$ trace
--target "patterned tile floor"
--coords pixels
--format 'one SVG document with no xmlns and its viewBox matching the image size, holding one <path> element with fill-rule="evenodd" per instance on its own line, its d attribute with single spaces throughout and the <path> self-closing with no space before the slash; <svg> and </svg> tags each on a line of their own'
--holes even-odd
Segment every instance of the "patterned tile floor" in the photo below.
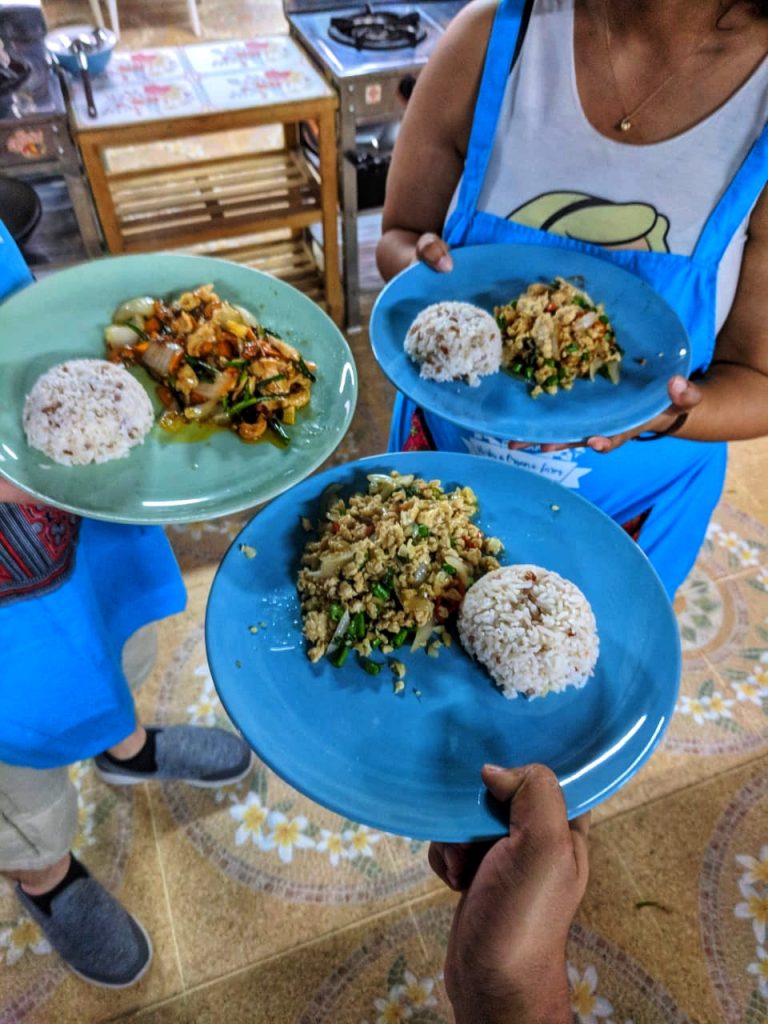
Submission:
<svg viewBox="0 0 768 1024">
<path fill-rule="evenodd" d="M 452 1020 L 440 973 L 454 898 L 429 874 L 424 845 L 371 831 L 326 811 L 293 791 L 261 763 L 242 785 L 218 791 L 193 790 L 177 784 L 114 790 L 100 783 L 86 762 L 72 769 L 80 794 L 79 854 L 149 929 L 156 952 L 151 972 L 135 989 L 108 993 L 85 986 L 63 968 L 5 888 L 0 889 L 0 1024 L 95 1024 L 132 1021 L 148 1024 L 394 1024 L 440 1024 Z M 597 811 L 591 837 L 591 883 L 570 938 L 569 957 L 574 1015 L 577 1024 L 764 1024 L 768 1019 L 768 512 L 768 440 L 733 445 L 726 488 L 695 569 L 675 602 L 684 644 L 683 684 L 675 718 L 660 748 L 639 775 Z M 144 720 L 227 724 L 206 665 L 202 633 L 206 596 L 217 564 L 246 515 L 168 530 L 188 583 L 189 609 L 159 626 L 160 654 L 155 670 L 136 694 Z M 361 397 L 355 420 L 333 462 L 373 453 L 384 448 L 391 390 L 369 357 L 364 334 L 351 338 L 360 369 Z M 186 41 L 183 4 L 163 8 L 163 25 L 148 0 L 120 4 L 127 46 Z M 237 32 L 279 30 L 279 11 L 270 3 L 200 0 L 205 32 L 226 34 L 237 7 Z M 80 0 L 50 0 L 49 17 L 57 22 L 89 18 Z"/>
</svg>

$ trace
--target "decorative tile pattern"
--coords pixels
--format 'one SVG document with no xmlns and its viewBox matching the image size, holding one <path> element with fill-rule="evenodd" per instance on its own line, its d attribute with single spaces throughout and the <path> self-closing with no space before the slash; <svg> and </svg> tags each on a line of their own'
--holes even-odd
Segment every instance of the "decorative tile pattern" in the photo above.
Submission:
<svg viewBox="0 0 768 1024">
<path fill-rule="evenodd" d="M 423 881 L 426 873 L 420 844 L 415 848 L 418 856 L 391 858 L 387 835 L 330 813 L 290 788 L 258 760 L 251 776 L 238 785 L 213 790 L 197 789 L 181 784 L 166 784 L 160 792 L 171 816 L 195 848 L 229 878 L 255 891 L 265 891 L 284 902 L 334 904 L 366 903 L 405 892 Z M 218 700 L 206 663 L 202 628 L 194 625 L 179 643 L 159 689 L 154 720 L 161 723 L 185 721 L 197 725 L 232 726 Z"/>
<path fill-rule="evenodd" d="M 103 72 L 93 77 L 93 90 L 98 117 L 89 118 L 83 85 L 78 75 L 69 75 L 73 117 L 80 131 L 109 126 L 279 103 L 328 95 L 329 88 L 304 54 L 289 36 L 285 35 L 217 44 L 204 43 L 176 48 L 144 49 L 117 53 Z"/>
<path fill-rule="evenodd" d="M 753 779 L 737 792 L 717 823 L 704 858 L 700 879 L 699 892 L 702 940 L 713 985 L 726 1024 L 768 1020 L 768 770 Z"/>
</svg>

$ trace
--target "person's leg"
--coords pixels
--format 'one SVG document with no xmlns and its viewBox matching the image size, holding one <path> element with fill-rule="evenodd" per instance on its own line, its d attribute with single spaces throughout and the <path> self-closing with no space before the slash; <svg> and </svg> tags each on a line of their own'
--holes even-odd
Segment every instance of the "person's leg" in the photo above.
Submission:
<svg viewBox="0 0 768 1024">
<path fill-rule="evenodd" d="M 117 902 L 70 852 L 78 821 L 77 794 L 66 768 L 39 770 L 0 763 L 0 875 L 15 884 L 16 895 L 26 912 L 38 925 L 52 946 L 72 970 L 86 980 L 106 987 L 124 987 L 137 981 L 149 966 L 152 953 L 148 937 L 136 920 Z"/>
<path fill-rule="evenodd" d="M 231 731 L 220 728 L 188 725 L 159 726 L 138 724 L 130 735 L 95 758 L 97 772 L 103 781 L 117 785 L 127 785 L 156 780 L 178 780 L 203 788 L 213 788 L 241 781 L 250 771 L 253 753 L 243 739 Z"/>
<path fill-rule="evenodd" d="M 228 730 L 188 725 L 161 726 L 143 725 L 135 713 L 136 725 L 130 734 L 94 758 L 97 772 L 103 781 L 117 785 L 124 785 L 156 780 L 178 780 L 202 787 L 215 787 L 239 782 L 249 773 L 252 760 L 251 750 L 240 737 Z M 122 669 L 131 689 L 135 689 L 153 669 L 158 649 L 157 627 L 151 623 L 133 634 L 124 645 L 122 653 Z"/>
</svg>

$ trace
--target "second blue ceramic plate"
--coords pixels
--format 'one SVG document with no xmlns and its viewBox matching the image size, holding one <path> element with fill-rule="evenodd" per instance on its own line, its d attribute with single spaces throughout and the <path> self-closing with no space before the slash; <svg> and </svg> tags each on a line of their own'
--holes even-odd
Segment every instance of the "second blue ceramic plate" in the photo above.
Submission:
<svg viewBox="0 0 768 1024">
<path fill-rule="evenodd" d="M 667 381 L 675 374 L 689 374 L 691 352 L 685 327 L 667 302 L 640 278 L 611 263 L 580 252 L 545 246 L 494 244 L 454 249 L 454 268 L 449 274 L 438 273 L 419 263 L 407 268 L 384 287 L 373 309 L 369 328 L 372 347 L 379 365 L 393 384 L 416 404 L 460 426 L 507 439 L 537 443 L 574 443 L 596 434 L 611 436 L 644 424 L 668 406 Z M 504 371 L 484 377 L 477 388 L 461 382 L 437 382 L 420 377 L 418 365 L 406 355 L 403 345 L 408 328 L 423 308 L 440 301 L 467 301 L 490 312 L 520 295 L 532 282 L 552 280 L 559 275 L 589 293 L 594 302 L 603 304 L 625 354 L 618 386 L 599 376 L 594 381 L 577 380 L 572 390 L 530 399 L 528 384 Z"/>
<path fill-rule="evenodd" d="M 264 762 L 291 785 L 319 803 L 355 821 L 415 838 L 465 841 L 498 835 L 506 828 L 497 808 L 488 802 L 479 775 L 483 762 L 515 766 L 534 761 L 548 764 L 560 778 L 571 817 L 599 803 L 624 784 L 649 757 L 668 725 L 677 697 L 681 660 L 676 619 L 659 579 L 643 553 L 614 522 L 582 498 L 532 473 L 482 457 L 429 452 L 378 456 L 339 466 L 306 480 L 271 503 L 247 524 L 225 555 L 212 586 L 206 615 L 206 643 L 212 677 L 229 715 Z M 582 688 L 531 701 L 503 698 L 486 673 L 455 644 L 433 659 L 422 651 L 397 653 L 407 667 L 405 692 L 396 695 L 389 669 L 370 677 L 352 657 L 338 670 L 325 658 L 313 665 L 306 654 L 295 582 L 307 536 L 300 518 L 317 519 L 320 502 L 329 496 L 367 490 L 367 474 L 394 470 L 473 488 L 480 503 L 479 526 L 505 543 L 504 563 L 527 562 L 549 567 L 576 583 L 589 599 L 597 620 L 601 649 L 594 677 Z"/>
</svg>

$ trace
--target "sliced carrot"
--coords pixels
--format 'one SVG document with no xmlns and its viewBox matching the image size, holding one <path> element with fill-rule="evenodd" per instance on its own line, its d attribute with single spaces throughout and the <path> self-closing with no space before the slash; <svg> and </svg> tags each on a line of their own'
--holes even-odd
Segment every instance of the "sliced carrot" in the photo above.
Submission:
<svg viewBox="0 0 768 1024">
<path fill-rule="evenodd" d="M 146 333 L 152 334 L 157 332 L 160 330 L 161 324 L 159 320 L 155 317 L 151 317 L 145 321 L 144 329 Z"/>
</svg>

